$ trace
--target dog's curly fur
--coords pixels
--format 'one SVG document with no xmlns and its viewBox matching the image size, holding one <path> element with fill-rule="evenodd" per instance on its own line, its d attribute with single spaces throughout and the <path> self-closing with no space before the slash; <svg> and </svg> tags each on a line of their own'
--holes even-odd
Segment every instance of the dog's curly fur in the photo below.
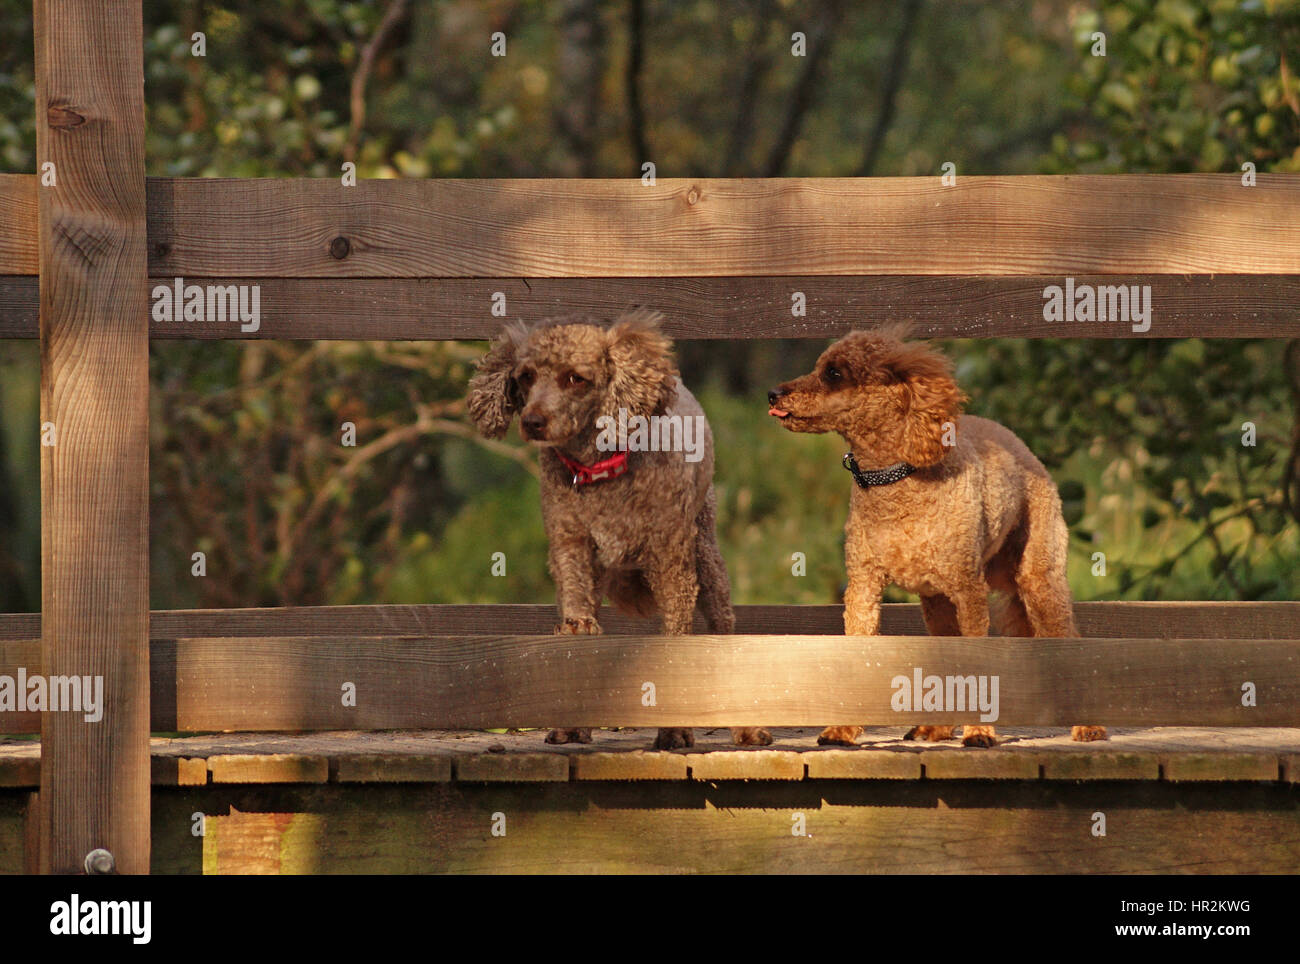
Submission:
<svg viewBox="0 0 1300 964">
<path fill-rule="evenodd" d="M 881 593 L 891 583 L 920 595 L 926 626 L 932 635 L 986 636 L 990 625 L 989 590 L 1006 594 L 999 621 L 1004 636 L 1076 637 L 1071 594 L 1066 575 L 1068 534 L 1057 489 L 1045 468 L 1013 433 L 995 422 L 961 413 L 966 398 L 953 379 L 949 360 L 925 343 L 905 341 L 907 324 L 848 334 L 819 357 L 813 372 L 778 386 L 769 395 L 770 411 L 790 431 L 841 434 L 862 470 L 910 463 L 917 471 L 896 483 L 866 488 L 853 484 L 846 530 L 846 634 L 873 635 L 879 631 Z M 995 744 L 993 726 L 967 725 L 963 743 L 974 747 Z M 852 744 L 863 728 L 839 726 L 825 729 L 820 742 Z M 907 738 L 951 739 L 954 726 L 916 726 Z M 1103 727 L 1075 726 L 1071 732 L 1075 740 L 1106 739 Z"/>
<path fill-rule="evenodd" d="M 699 404 L 680 381 L 668 339 L 658 329 L 660 314 L 642 310 L 622 315 L 609 324 L 588 316 L 556 318 L 532 326 L 509 325 L 482 359 L 469 387 L 467 410 L 480 433 L 491 438 L 503 437 L 515 415 L 520 416 L 522 437 L 539 447 L 543 518 L 549 542 L 548 561 L 556 585 L 559 618 L 555 633 L 600 634 L 597 618 L 601 599 L 607 597 L 621 610 L 646 617 L 658 610 L 665 635 L 690 634 L 697 602 L 711 632 L 725 634 L 735 630 L 728 575 L 715 537 L 714 446 Z M 688 462 L 682 452 L 629 451 L 626 475 L 576 487 L 556 450 L 587 466 L 611 456 L 597 448 L 599 416 L 617 417 L 620 407 L 632 415 L 698 416 L 705 433 L 702 459 Z M 661 729 L 655 747 L 673 748 L 694 745 L 690 729 Z M 732 728 L 737 744 L 767 745 L 772 739 L 762 728 Z M 591 742 L 589 728 L 553 729 L 547 742 Z"/>
</svg>

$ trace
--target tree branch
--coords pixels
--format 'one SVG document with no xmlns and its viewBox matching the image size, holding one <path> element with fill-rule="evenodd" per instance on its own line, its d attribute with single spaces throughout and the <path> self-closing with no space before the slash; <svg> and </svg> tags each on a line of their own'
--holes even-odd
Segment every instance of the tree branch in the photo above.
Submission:
<svg viewBox="0 0 1300 964">
<path fill-rule="evenodd" d="M 769 155 L 764 171 L 765 177 L 777 177 L 782 175 L 799 132 L 804 116 L 815 98 L 816 89 L 833 43 L 834 31 L 843 14 L 843 0 L 826 0 L 821 21 L 809 41 L 804 68 L 797 82 L 780 134 Z"/>
<path fill-rule="evenodd" d="M 629 119 L 629 132 L 634 158 L 634 171 L 639 177 L 641 164 L 651 159 L 640 87 L 643 59 L 644 37 L 644 0 L 629 0 L 629 42 L 628 59 L 625 80 Z"/>
<path fill-rule="evenodd" d="M 775 11 L 775 0 L 760 0 L 757 16 L 757 22 L 744 76 L 737 97 L 737 106 L 723 164 L 724 176 L 739 176 L 743 174 L 743 161 L 748 149 L 755 129 L 754 118 L 758 92 L 763 77 L 769 68 L 772 59 L 770 53 L 765 53 L 764 45 Z"/>
<path fill-rule="evenodd" d="M 896 114 L 896 99 L 906 71 L 918 16 L 924 0 L 905 0 L 903 7 L 903 22 L 895 39 L 881 97 L 880 109 L 861 163 L 856 173 L 857 176 L 868 176 L 873 173 L 887 135 Z"/>
<path fill-rule="evenodd" d="M 345 161 L 355 161 L 359 142 L 366 115 L 365 90 L 376 56 L 392 30 L 405 14 L 408 0 L 392 0 L 370 40 L 362 50 L 357 69 L 352 78 L 351 93 L 351 123 L 343 154 Z"/>
</svg>

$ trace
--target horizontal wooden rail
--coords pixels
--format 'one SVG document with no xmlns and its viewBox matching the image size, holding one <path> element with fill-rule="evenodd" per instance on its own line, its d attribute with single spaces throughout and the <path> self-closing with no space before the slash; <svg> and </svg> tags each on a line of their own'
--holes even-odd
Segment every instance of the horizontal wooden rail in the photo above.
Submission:
<svg viewBox="0 0 1300 964">
<path fill-rule="evenodd" d="M 552 605 L 482 604 L 478 605 L 369 605 L 154 611 L 151 615 L 151 637 L 160 640 L 186 637 L 438 635 L 498 635 L 551 633 L 557 619 Z M 1079 633 L 1085 638 L 1300 639 L 1300 601 L 1226 602 L 1097 601 L 1074 604 Z M 842 635 L 844 630 L 841 605 L 739 605 L 735 607 L 738 634 Z M 884 604 L 881 631 L 888 635 L 926 635 L 920 608 L 917 604 Z M 40 637 L 40 614 L 0 614 L 0 639 L 30 639 Z M 603 628 L 609 634 L 653 634 L 656 621 L 631 618 L 607 609 L 600 617 Z M 696 632 L 706 632 L 702 618 L 697 618 Z"/>
<path fill-rule="evenodd" d="M 1300 174 L 1262 174 L 1256 187 L 1243 187 L 1237 174 L 961 177 L 948 188 L 936 178 L 661 179 L 653 188 L 634 180 L 370 180 L 346 189 L 336 179 L 244 179 L 152 178 L 148 180 L 150 275 L 232 278 L 543 278 L 850 275 L 1010 276 L 1300 273 Z M 0 175 L 0 275 L 35 275 L 36 188 L 34 175 Z"/>
<path fill-rule="evenodd" d="M 500 328 L 489 309 L 494 292 L 505 293 L 512 318 L 652 305 L 667 312 L 669 333 L 681 338 L 830 337 L 881 321 L 914 318 L 922 335 L 945 337 L 1290 337 L 1300 330 L 1300 175 L 1275 174 L 1247 189 L 1236 175 L 1162 175 L 963 177 L 947 188 L 936 178 L 810 179 L 664 179 L 651 188 L 635 180 L 374 180 L 347 189 L 335 180 L 153 178 L 148 182 L 150 283 L 260 284 L 262 320 L 255 332 L 228 321 L 153 322 L 155 338 L 408 339 L 482 338 Z M 34 337 L 36 304 L 35 177 L 0 174 L 0 337 Z M 1123 321 L 1045 321 L 1043 291 L 1070 276 L 1082 284 L 1150 285 L 1154 317 L 1144 332 Z M 807 297 L 807 315 L 791 315 L 791 294 L 799 290 Z"/>
<path fill-rule="evenodd" d="M 1020 639 L 931 637 L 753 636 L 475 636 L 421 637 L 263 637 L 156 640 L 151 644 L 152 729 L 192 731 L 447 729 L 554 726 L 804 726 L 837 722 L 879 725 L 978 721 L 979 711 L 895 711 L 895 678 L 985 676 L 987 696 L 996 677 L 998 696 L 993 722 L 1011 726 L 1113 725 L 1300 726 L 1300 640 Z M 40 648 L 29 641 L 0 643 L 0 675 L 33 674 Z M 37 713 L 7 713 L 3 729 L 29 733 L 39 727 Z M 1255 706 L 1243 706 L 1243 685 L 1253 684 Z M 647 684 L 653 684 L 654 705 L 646 706 Z M 355 690 L 355 705 L 344 705 L 349 688 Z"/>
<path fill-rule="evenodd" d="M 1051 322 L 1043 320 L 1043 292 L 1061 277 L 940 277 L 913 275 L 557 279 L 543 278 L 431 279 L 259 279 L 260 319 L 256 332 L 231 321 L 150 322 L 153 339 L 410 340 L 483 339 L 497 335 L 503 322 L 489 313 L 495 293 L 504 293 L 511 316 L 528 320 L 577 313 L 611 316 L 632 306 L 649 305 L 665 312 L 665 332 L 677 339 L 829 338 L 883 322 L 911 319 L 917 336 L 945 338 L 1008 337 L 1132 338 L 1155 337 L 1293 337 L 1300 333 L 1300 275 L 1136 275 L 1122 279 L 1126 285 L 1150 286 L 1154 317 L 1148 331 L 1134 332 L 1133 325 L 1112 321 Z M 37 330 L 38 283 L 36 277 L 0 276 L 0 338 L 35 338 Z M 1078 275 L 1075 284 L 1101 287 L 1117 280 L 1103 275 Z M 807 300 L 805 317 L 791 316 L 791 293 L 801 291 Z M 232 283 L 230 278 L 186 277 L 186 283 L 206 287 Z M 148 287 L 173 284 L 172 278 L 152 278 Z"/>
</svg>

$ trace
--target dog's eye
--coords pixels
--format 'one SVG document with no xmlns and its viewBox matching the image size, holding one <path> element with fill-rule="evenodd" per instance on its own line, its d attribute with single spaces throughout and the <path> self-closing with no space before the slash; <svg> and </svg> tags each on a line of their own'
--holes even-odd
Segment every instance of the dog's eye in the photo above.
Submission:
<svg viewBox="0 0 1300 964">
<path fill-rule="evenodd" d="M 530 370 L 524 370 L 517 375 L 516 378 L 517 383 L 523 388 L 527 389 L 532 383 L 534 379 L 534 373 Z"/>
<path fill-rule="evenodd" d="M 836 366 L 828 366 L 825 370 L 823 374 L 824 379 L 829 382 L 834 382 L 840 380 L 842 377 L 842 373 Z"/>
<path fill-rule="evenodd" d="M 588 380 L 582 376 L 575 372 L 570 372 L 565 380 L 568 386 L 581 386 L 587 384 Z"/>
</svg>

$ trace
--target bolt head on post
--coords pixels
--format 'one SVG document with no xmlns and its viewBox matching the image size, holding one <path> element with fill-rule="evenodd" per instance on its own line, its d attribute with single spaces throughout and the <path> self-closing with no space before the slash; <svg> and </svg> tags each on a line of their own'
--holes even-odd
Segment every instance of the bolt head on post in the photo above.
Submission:
<svg viewBox="0 0 1300 964">
<path fill-rule="evenodd" d="M 107 850 L 100 848 L 92 851 L 86 855 L 84 862 L 85 873 L 89 875 L 108 875 L 116 873 L 114 856 Z"/>
</svg>

